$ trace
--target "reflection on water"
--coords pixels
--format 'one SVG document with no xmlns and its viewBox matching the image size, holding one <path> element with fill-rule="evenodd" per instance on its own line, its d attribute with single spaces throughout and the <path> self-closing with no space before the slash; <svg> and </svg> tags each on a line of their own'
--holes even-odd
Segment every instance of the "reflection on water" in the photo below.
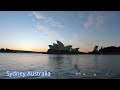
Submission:
<svg viewBox="0 0 120 90">
<path fill-rule="evenodd" d="M 49 60 L 51 68 L 55 71 L 62 67 L 63 59 L 65 59 L 61 56 L 49 56 L 49 58 L 50 62 Z"/>
<path fill-rule="evenodd" d="M 120 55 L 57 55 L 39 54 L 33 54 L 15 53 L 0 53 L 0 78 L 9 78 L 5 76 L 5 72 L 8 71 L 44 71 L 46 70 L 51 72 L 52 73 L 50 77 L 46 77 L 49 78 L 55 79 L 70 78 L 120 78 Z M 44 78 L 42 77 L 25 77 L 28 78 Z"/>
</svg>

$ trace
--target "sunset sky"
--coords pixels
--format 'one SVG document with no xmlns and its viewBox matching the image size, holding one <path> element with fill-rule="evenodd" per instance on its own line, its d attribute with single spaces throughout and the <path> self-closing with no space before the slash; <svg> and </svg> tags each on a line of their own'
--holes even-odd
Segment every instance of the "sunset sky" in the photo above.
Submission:
<svg viewBox="0 0 120 90">
<path fill-rule="evenodd" d="M 74 49 L 75 48 L 80 47 L 79 51 L 87 52 L 93 50 L 94 45 L 103 46 L 120 46 L 120 12 L 118 11 L 68 11 L 0 11 L 0 48 L 6 48 L 24 50 L 43 51 L 47 51 L 49 45 L 53 43 L 56 43 L 56 40 L 62 41 L 64 45 L 72 45 Z"/>
</svg>

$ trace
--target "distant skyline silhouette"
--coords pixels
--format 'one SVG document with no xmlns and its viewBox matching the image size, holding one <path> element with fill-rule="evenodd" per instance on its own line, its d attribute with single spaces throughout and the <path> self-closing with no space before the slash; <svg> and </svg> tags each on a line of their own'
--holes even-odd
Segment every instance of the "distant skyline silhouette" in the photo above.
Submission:
<svg viewBox="0 0 120 90">
<path fill-rule="evenodd" d="M 77 50 L 73 51 L 72 48 L 68 48 L 68 46 L 63 48 L 63 50 L 60 43 L 58 46 L 57 43 L 56 45 L 51 47 L 50 46 L 50 50 L 49 48 L 47 52 L 30 51 L 24 50 L 15 50 L 6 48 L 5 50 L 5 48 L 1 48 L 0 51 L 0 53 L 34 53 L 49 54 L 83 54 L 92 55 L 90 54 L 95 55 L 96 54 L 97 55 L 101 54 L 102 55 L 106 55 L 104 54 L 111 55 L 119 55 L 120 53 L 120 46 L 116 47 L 116 46 L 102 47 L 99 49 L 97 48 L 100 46 L 95 45 L 95 46 L 92 51 L 88 52 L 84 52 Z M 57 45 L 57 47 L 56 46 Z"/>
<path fill-rule="evenodd" d="M 116 46 L 116 47 L 120 46 L 120 39 L 119 41 L 120 35 L 120 11 L 38 11 L 40 12 L 32 11 L 0 11 L 0 48 L 7 48 L 17 50 L 36 51 L 42 52 L 46 52 L 47 51 L 49 47 L 48 46 L 51 42 L 55 43 L 56 40 L 61 40 L 59 41 L 64 42 L 65 45 L 72 45 L 74 49 L 76 47 L 80 48 L 79 51 L 84 52 L 88 52 L 92 51 L 95 45 L 99 45 L 98 49 L 100 49 L 103 45 L 103 47 Z"/>
</svg>

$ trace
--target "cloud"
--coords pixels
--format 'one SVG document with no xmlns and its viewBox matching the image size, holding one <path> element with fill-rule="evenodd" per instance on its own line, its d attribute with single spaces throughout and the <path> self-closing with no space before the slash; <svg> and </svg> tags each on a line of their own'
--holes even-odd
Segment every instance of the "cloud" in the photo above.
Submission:
<svg viewBox="0 0 120 90">
<path fill-rule="evenodd" d="M 104 12 L 90 12 L 90 14 L 87 19 L 83 26 L 85 31 L 86 30 L 87 30 L 92 27 L 93 29 L 98 28 L 103 25 L 104 25 L 106 18 L 106 13 Z"/>
<path fill-rule="evenodd" d="M 32 14 L 38 19 L 44 20 L 44 22 L 51 25 L 51 26 L 55 26 L 60 28 L 64 28 L 64 27 L 61 23 L 54 20 L 54 19 L 43 15 L 39 12 L 37 12 L 33 11 Z"/>
<path fill-rule="evenodd" d="M 32 19 L 32 22 L 35 22 L 35 19 Z"/>
<path fill-rule="evenodd" d="M 38 30 L 40 30 L 43 34 L 44 36 L 42 37 L 49 38 L 49 40 L 53 40 L 51 41 L 56 40 L 60 40 L 64 41 L 63 37 L 59 34 L 57 30 L 54 30 L 54 27 L 63 28 L 65 27 L 61 24 L 61 23 L 56 21 L 52 18 L 44 15 L 40 12 L 33 11 L 32 14 L 32 16 L 36 17 L 34 19 L 36 18 L 37 19 L 36 26 L 35 26 L 37 30 L 37 31 L 35 32 L 40 32 Z M 42 22 L 39 21 L 42 20 Z"/>
<path fill-rule="evenodd" d="M 37 25 L 36 28 L 39 30 L 43 31 L 47 36 L 45 37 L 49 37 L 49 39 L 61 40 L 64 41 L 64 39 L 54 30 L 52 30 L 45 26 L 41 25 Z"/>
<path fill-rule="evenodd" d="M 48 28 L 42 25 L 38 25 L 35 27 L 39 30 L 43 31 L 44 32 L 49 36 L 58 36 L 58 35 L 55 31 L 51 30 Z"/>
<path fill-rule="evenodd" d="M 32 12 L 34 16 L 38 19 L 44 19 L 45 21 L 46 17 L 43 16 L 39 13 L 32 11 L 34 12 Z"/>
<path fill-rule="evenodd" d="M 104 24 L 106 16 L 105 17 L 105 13 L 101 12 L 99 12 L 95 14 L 96 19 L 95 17 L 96 21 L 96 25 L 97 27 L 102 25 L 103 24 Z"/>
<path fill-rule="evenodd" d="M 94 20 L 93 15 L 90 15 L 87 20 L 84 24 L 84 29 L 87 30 L 90 26 L 91 28 L 91 26 L 93 23 L 93 18 Z"/>
</svg>

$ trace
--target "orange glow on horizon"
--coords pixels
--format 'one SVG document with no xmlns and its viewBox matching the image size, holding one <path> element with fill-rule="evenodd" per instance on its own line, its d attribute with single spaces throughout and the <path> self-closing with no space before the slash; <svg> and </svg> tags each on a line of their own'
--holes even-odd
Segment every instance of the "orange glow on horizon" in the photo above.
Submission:
<svg viewBox="0 0 120 90">
<path fill-rule="evenodd" d="M 93 50 L 89 48 L 88 48 L 80 48 L 79 51 L 84 52 L 89 52 Z"/>
<path fill-rule="evenodd" d="M 48 49 L 46 48 L 34 48 L 36 49 L 32 49 L 32 51 L 43 52 L 47 52 Z"/>
<path fill-rule="evenodd" d="M 0 47 L 5 49 L 8 48 L 6 49 L 17 50 L 21 50 L 30 51 L 43 52 L 48 52 L 46 51 L 50 48 L 38 48 L 26 47 L 20 48 L 16 47 L 12 48 L 14 47 Z M 86 48 L 80 48 L 79 51 L 82 52 L 89 52 L 93 50 L 94 49 Z"/>
<path fill-rule="evenodd" d="M 24 49 L 20 48 L 19 49 L 19 50 L 23 50 L 30 51 L 43 52 L 47 52 L 47 49 L 43 48 L 22 48 Z"/>
</svg>

